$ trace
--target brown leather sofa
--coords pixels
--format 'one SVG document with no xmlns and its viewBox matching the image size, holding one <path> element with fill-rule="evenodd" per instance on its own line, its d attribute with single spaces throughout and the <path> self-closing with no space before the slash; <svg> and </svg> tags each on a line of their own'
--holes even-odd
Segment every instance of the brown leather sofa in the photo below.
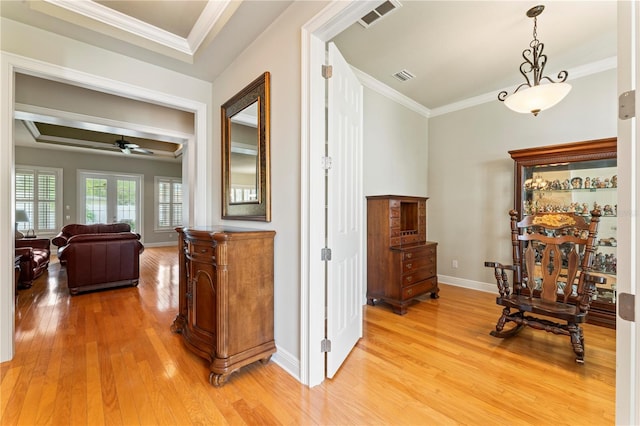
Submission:
<svg viewBox="0 0 640 426">
<path fill-rule="evenodd" d="M 71 224 L 65 225 L 62 229 L 52 240 L 52 244 L 58 247 L 58 257 L 61 248 L 67 245 L 69 238 L 81 234 L 98 234 L 107 233 L 130 232 L 131 230 L 130 225 L 126 223 L 114 223 L 112 224 L 93 224 L 89 225 L 79 224 Z"/>
<path fill-rule="evenodd" d="M 60 261 L 66 265 L 67 275 L 67 282 L 70 293 L 74 295 L 81 292 L 131 285 L 136 286 L 139 280 L 139 258 L 144 249 L 139 234 L 131 232 L 128 224 L 98 224 L 94 225 L 67 225 L 54 240 L 54 244 L 67 243 L 59 247 L 58 254 Z"/>
<path fill-rule="evenodd" d="M 31 287 L 34 280 L 44 273 L 48 268 L 50 260 L 50 240 L 47 238 L 24 238 L 15 240 L 15 255 L 20 257 L 19 263 L 20 265 L 20 272 L 17 284 L 19 289 L 26 289 Z"/>
</svg>

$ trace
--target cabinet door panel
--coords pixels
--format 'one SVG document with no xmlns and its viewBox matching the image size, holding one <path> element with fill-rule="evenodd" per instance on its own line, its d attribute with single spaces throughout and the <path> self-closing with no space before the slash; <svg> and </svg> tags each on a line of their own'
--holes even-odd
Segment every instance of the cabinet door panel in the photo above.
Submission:
<svg viewBox="0 0 640 426">
<path fill-rule="evenodd" d="M 215 275 L 213 273 L 213 268 L 209 265 L 200 264 L 201 266 L 195 275 L 192 284 L 191 299 L 190 320 L 192 327 L 195 332 L 202 333 L 209 337 L 215 335 L 216 317 Z"/>
</svg>

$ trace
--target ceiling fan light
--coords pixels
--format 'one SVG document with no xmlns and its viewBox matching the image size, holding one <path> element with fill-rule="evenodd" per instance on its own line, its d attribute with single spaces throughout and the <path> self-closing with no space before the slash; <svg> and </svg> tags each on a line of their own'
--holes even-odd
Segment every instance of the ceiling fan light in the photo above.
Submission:
<svg viewBox="0 0 640 426">
<path fill-rule="evenodd" d="M 571 85 L 567 83 L 550 83 L 537 85 L 517 92 L 507 97 L 504 101 L 505 105 L 510 109 L 516 112 L 523 113 L 532 113 L 536 115 L 541 111 L 551 108 L 565 98 L 571 89 Z"/>
</svg>

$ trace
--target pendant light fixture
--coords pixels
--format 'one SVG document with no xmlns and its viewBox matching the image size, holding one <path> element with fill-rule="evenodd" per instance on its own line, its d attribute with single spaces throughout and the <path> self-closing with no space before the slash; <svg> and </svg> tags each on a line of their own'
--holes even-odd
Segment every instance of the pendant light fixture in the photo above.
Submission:
<svg viewBox="0 0 640 426">
<path fill-rule="evenodd" d="M 527 10 L 526 16 L 534 19 L 533 38 L 529 45 L 530 47 L 521 53 L 525 60 L 520 66 L 520 72 L 524 77 L 526 81 L 517 87 L 513 94 L 509 95 L 507 91 L 499 92 L 498 99 L 504 102 L 507 107 L 514 111 L 521 113 L 531 113 L 536 117 L 540 111 L 548 109 L 560 102 L 571 90 L 571 85 L 565 82 L 568 76 L 568 72 L 563 70 L 558 73 L 557 82 L 542 74 L 548 57 L 543 52 L 544 44 L 537 39 L 537 16 L 541 14 L 544 9 L 544 5 L 539 5 Z"/>
</svg>

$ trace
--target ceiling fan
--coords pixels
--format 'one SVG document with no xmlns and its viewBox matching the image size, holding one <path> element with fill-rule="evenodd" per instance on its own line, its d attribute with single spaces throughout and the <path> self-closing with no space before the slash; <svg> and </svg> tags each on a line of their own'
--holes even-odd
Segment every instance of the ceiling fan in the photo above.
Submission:
<svg viewBox="0 0 640 426">
<path fill-rule="evenodd" d="M 117 140 L 114 145 L 119 148 L 122 152 L 126 154 L 130 154 L 135 151 L 136 152 L 151 155 L 155 154 L 152 151 L 142 148 L 138 145 L 134 143 L 131 143 L 122 138 Z"/>
</svg>

